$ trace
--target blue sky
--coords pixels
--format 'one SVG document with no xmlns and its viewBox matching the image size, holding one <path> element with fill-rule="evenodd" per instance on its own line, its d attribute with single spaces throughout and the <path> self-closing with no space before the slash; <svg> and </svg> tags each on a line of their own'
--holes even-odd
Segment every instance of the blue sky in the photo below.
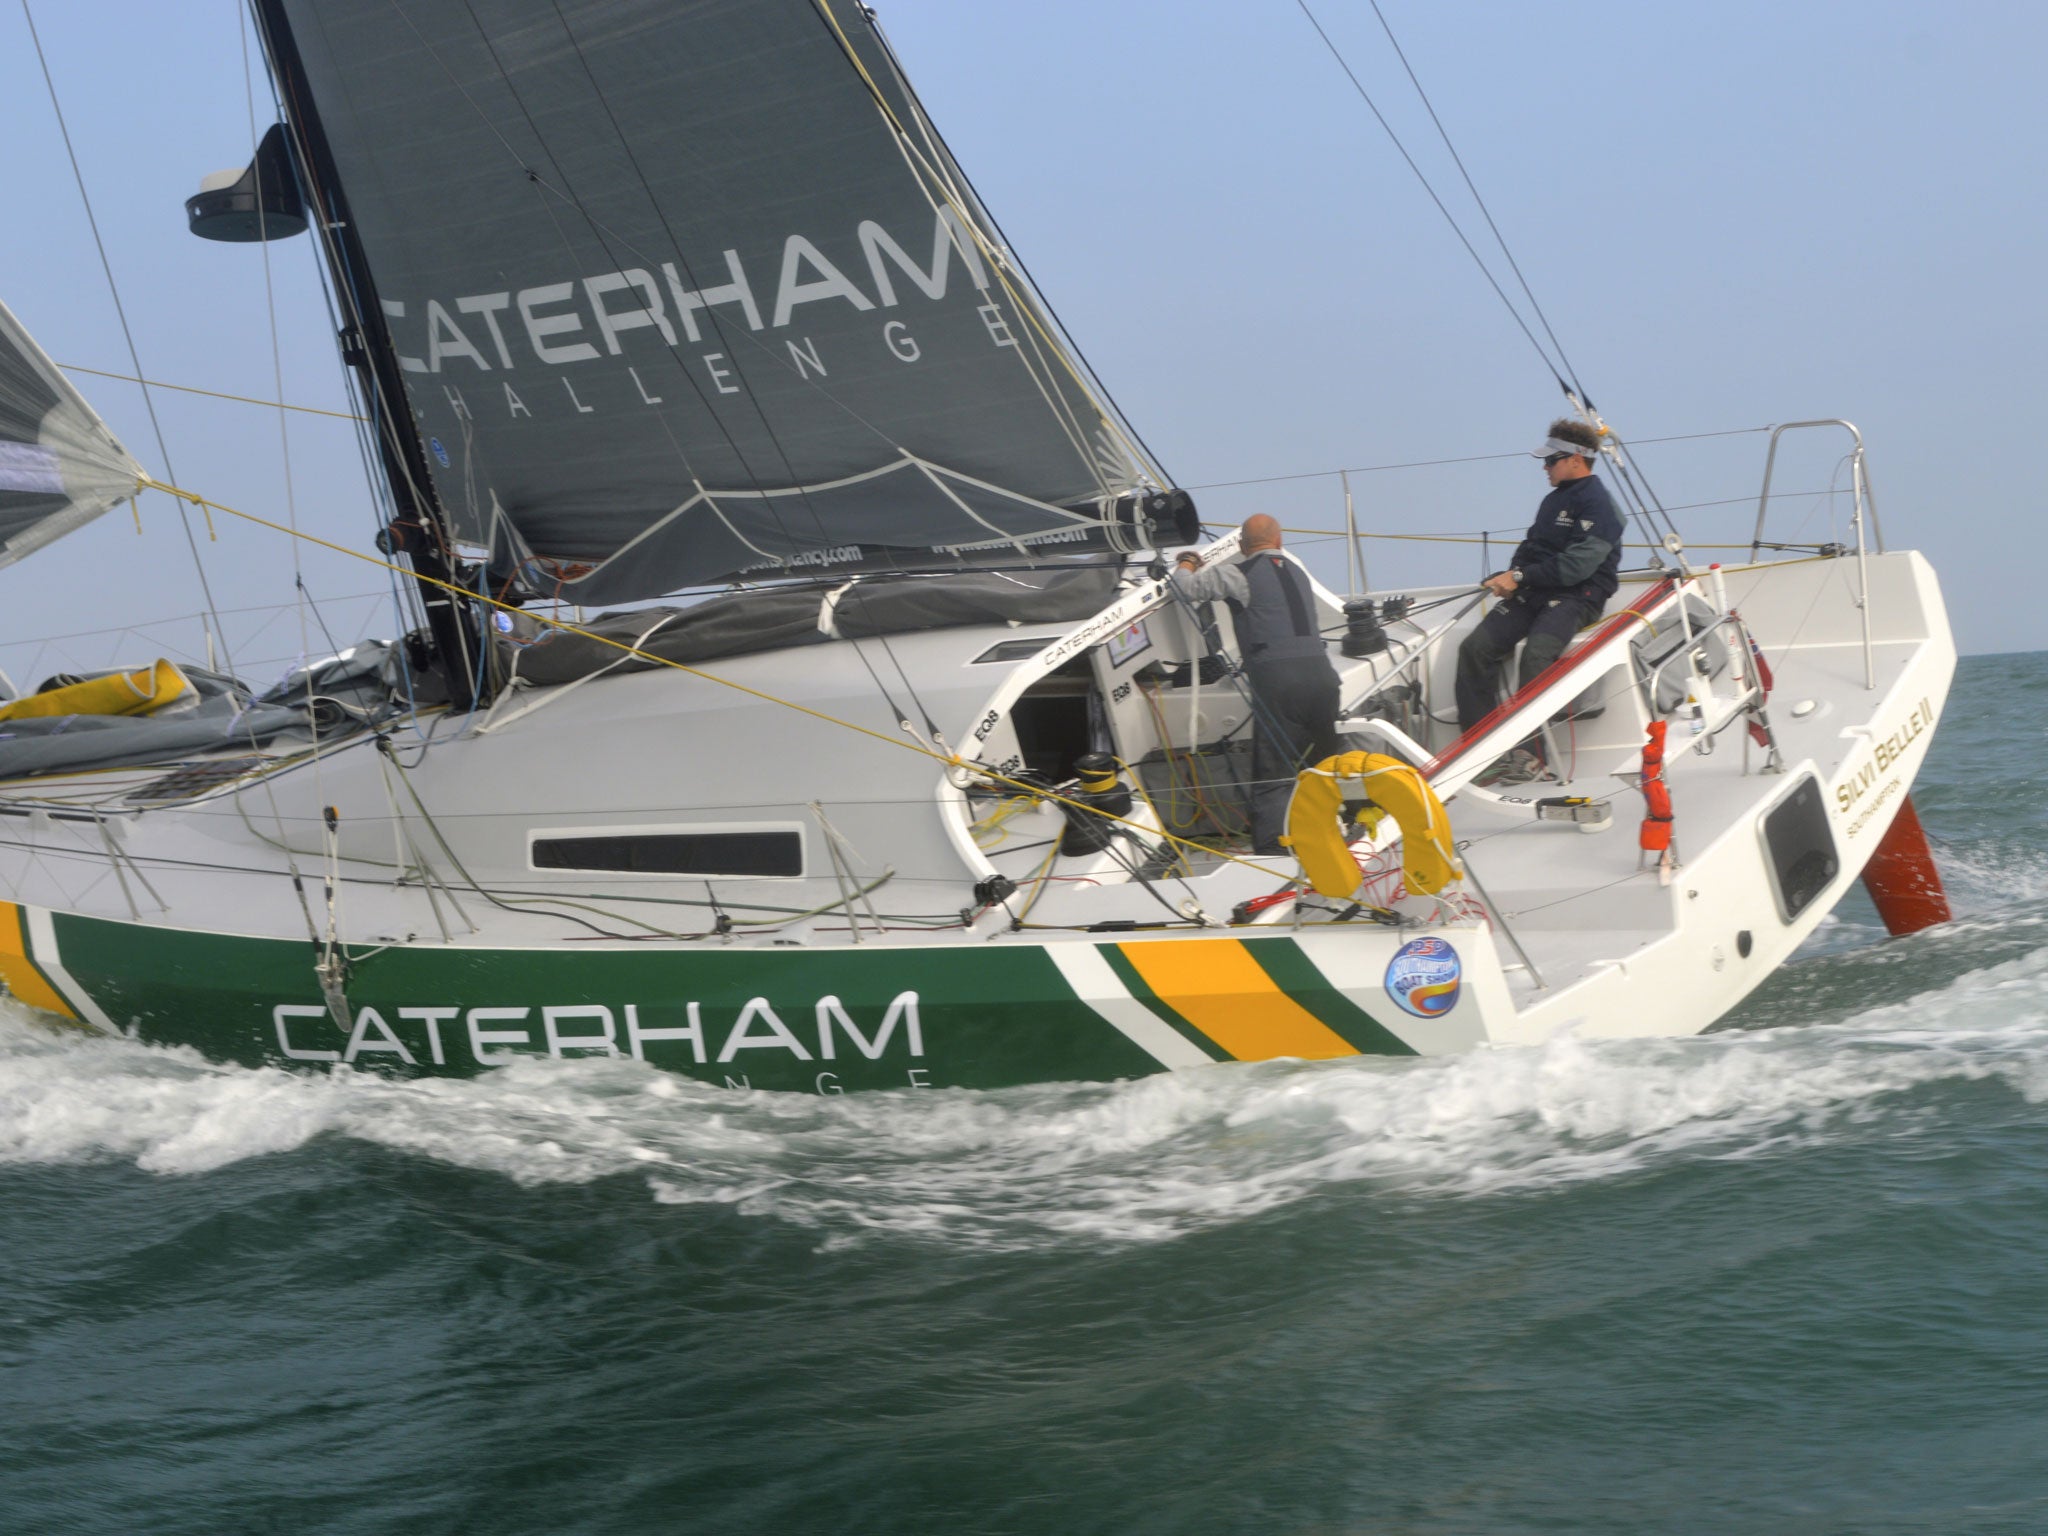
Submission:
<svg viewBox="0 0 2048 1536">
<path fill-rule="evenodd" d="M 2048 617 L 2023 578 L 2044 501 L 2038 469 L 2048 218 L 2037 190 L 2045 137 L 2037 65 L 2048 49 L 2048 9 L 2008 4 L 1529 4 L 1381 2 L 1581 376 L 1612 423 L 1637 440 L 1843 415 L 1863 427 L 1887 542 L 1924 549 L 1940 569 L 1964 650 L 2048 648 Z M 882 20 L 940 126 L 1095 368 L 1173 474 L 1219 522 L 1270 509 L 1298 529 L 1341 524 L 1337 468 L 1350 466 L 1362 524 L 1382 532 L 1458 535 L 1520 527 L 1544 486 L 1528 459 L 1390 472 L 1371 466 L 1498 454 L 1531 446 L 1560 402 L 1546 372 L 1291 0 L 988 3 L 883 0 Z M 275 391 L 262 253 L 190 239 L 180 206 L 205 172 L 243 163 L 252 145 L 237 5 L 41 0 L 34 9 L 146 371 L 155 378 L 258 397 Z M 0 224 L 0 294 L 58 360 L 126 373 L 127 356 L 20 12 L 0 12 L 0 89 L 7 104 L 10 216 Z M 138 537 L 124 510 L 7 573 L 0 663 L 26 684 L 54 666 L 104 664 L 191 642 L 169 628 L 40 644 L 37 639 L 190 614 L 202 605 L 177 513 L 157 498 Z M 293 417 L 287 481 L 275 412 L 193 396 L 157 394 L 175 478 L 218 499 L 365 548 L 374 523 L 347 423 Z M 1748 539 L 1765 438 L 1750 432 L 1641 449 L 1657 492 L 1696 546 Z M 1367 4 L 1311 0 L 1347 58 L 1475 238 L 1484 232 Z M 346 408 L 308 241 L 270 250 L 287 400 Z M 282 540 L 224 525 L 217 545 L 196 529 L 221 608 L 287 602 L 295 568 Z M 1841 537 L 1840 442 L 1814 434 L 1781 456 L 1784 537 Z M 387 630 L 376 570 L 313 551 L 300 566 L 337 638 Z M 1478 575 L 1479 546 L 1379 541 L 1369 547 L 1375 586 Z M 235 660 L 259 681 L 321 641 L 290 610 L 234 618 Z M 84 377 L 86 394 L 152 471 L 166 467 L 135 387 Z M 1340 544 L 1295 538 L 1334 584 L 1344 579 Z"/>
</svg>

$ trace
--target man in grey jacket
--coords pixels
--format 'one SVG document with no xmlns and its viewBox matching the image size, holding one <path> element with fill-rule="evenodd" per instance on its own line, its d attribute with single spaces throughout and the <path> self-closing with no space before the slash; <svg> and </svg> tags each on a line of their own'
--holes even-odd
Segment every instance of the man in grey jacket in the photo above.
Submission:
<svg viewBox="0 0 2048 1536">
<path fill-rule="evenodd" d="M 1253 852 L 1270 856 L 1286 852 L 1279 840 L 1298 771 L 1337 753 L 1339 682 L 1318 626 L 1312 587 L 1302 570 L 1281 553 L 1282 531 L 1273 517 L 1257 513 L 1242 524 L 1238 556 L 1203 569 L 1194 553 L 1182 553 L 1172 578 L 1179 592 L 1192 603 L 1222 599 L 1232 612 L 1248 687 L 1254 726 L 1251 798 Z"/>
</svg>

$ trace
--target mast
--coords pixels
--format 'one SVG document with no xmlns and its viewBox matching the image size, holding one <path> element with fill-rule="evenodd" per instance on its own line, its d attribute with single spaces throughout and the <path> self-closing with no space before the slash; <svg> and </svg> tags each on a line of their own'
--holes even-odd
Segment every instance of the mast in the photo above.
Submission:
<svg viewBox="0 0 2048 1536">
<path fill-rule="evenodd" d="M 378 535 L 379 548 L 409 560 L 428 620 L 429 632 L 454 706 L 488 701 L 490 691 L 476 604 L 439 584 L 458 585 L 449 521 L 437 495 L 421 437 L 415 429 L 397 356 L 289 23 L 280 0 L 250 0 L 263 46 L 284 104 L 287 124 L 296 144 L 296 160 L 343 312 L 342 359 L 355 371 L 370 406 L 379 459 L 397 511 L 391 526 Z"/>
</svg>

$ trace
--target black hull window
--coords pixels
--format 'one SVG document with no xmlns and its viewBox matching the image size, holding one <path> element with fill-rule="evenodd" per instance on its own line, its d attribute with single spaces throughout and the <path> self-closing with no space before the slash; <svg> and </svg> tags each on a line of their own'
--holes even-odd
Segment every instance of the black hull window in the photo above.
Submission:
<svg viewBox="0 0 2048 1536">
<path fill-rule="evenodd" d="M 1817 780 L 1808 776 L 1763 817 L 1762 835 L 1782 920 L 1791 924 L 1833 882 L 1841 867 L 1822 791 Z"/>
<path fill-rule="evenodd" d="M 728 876 L 787 879 L 803 875 L 802 833 L 795 830 L 665 833 L 651 834 L 538 837 L 531 846 L 534 868 L 689 876 Z"/>
</svg>

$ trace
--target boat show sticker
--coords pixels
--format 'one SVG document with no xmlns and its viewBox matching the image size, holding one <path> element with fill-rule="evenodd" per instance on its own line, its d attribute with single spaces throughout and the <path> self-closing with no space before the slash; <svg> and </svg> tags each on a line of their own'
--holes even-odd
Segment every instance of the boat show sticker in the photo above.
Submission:
<svg viewBox="0 0 2048 1536">
<path fill-rule="evenodd" d="M 1402 945 L 1389 962 L 1384 981 L 1385 989 L 1394 1002 L 1406 1012 L 1421 1019 L 1445 1016 L 1456 1004 L 1461 987 L 1462 967 L 1456 951 L 1446 939 L 1424 936 Z"/>
</svg>

